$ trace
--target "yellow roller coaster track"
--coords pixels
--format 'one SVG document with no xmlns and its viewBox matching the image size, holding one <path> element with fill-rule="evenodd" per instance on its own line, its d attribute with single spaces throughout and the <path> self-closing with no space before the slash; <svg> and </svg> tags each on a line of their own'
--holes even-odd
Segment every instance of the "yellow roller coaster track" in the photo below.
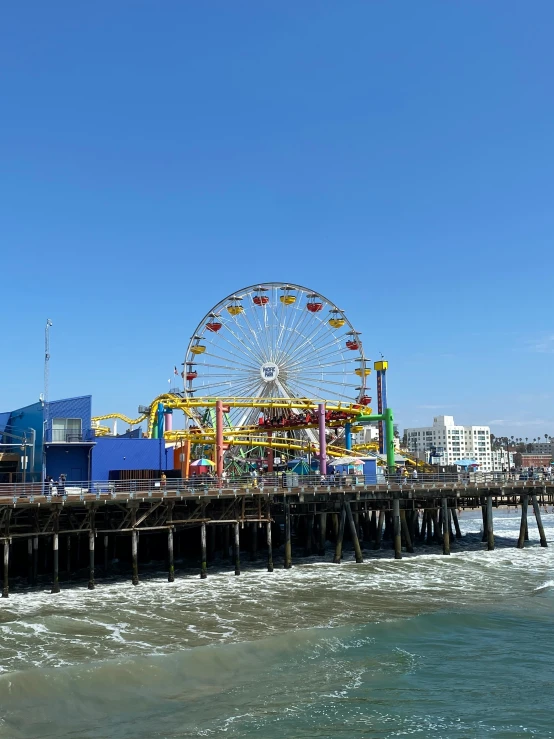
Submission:
<svg viewBox="0 0 554 739">
<path fill-rule="evenodd" d="M 149 408 L 149 413 L 133 419 L 118 413 L 106 414 L 94 417 L 91 421 L 98 423 L 103 420 L 118 419 L 132 426 L 137 425 L 148 419 L 148 436 L 151 436 L 159 403 L 172 410 L 181 410 L 198 423 L 199 419 L 194 410 L 215 407 L 217 401 L 221 400 L 224 406 L 235 408 L 258 408 L 262 410 L 274 409 L 317 410 L 321 400 L 304 398 L 292 399 L 276 398 L 214 397 L 183 398 L 173 394 L 163 394 L 154 399 Z M 279 437 L 267 438 L 268 433 L 277 434 L 284 431 L 290 431 L 308 428 L 317 428 L 316 424 L 301 425 L 270 428 L 252 426 L 235 428 L 227 427 L 223 429 L 224 443 L 235 446 L 258 446 L 279 449 L 286 449 L 317 453 L 319 447 L 313 443 Z M 197 427 L 197 431 L 185 430 L 177 430 L 164 432 L 165 441 L 175 442 L 181 440 L 189 440 L 199 444 L 215 445 L 215 430 Z M 328 399 L 325 403 L 327 411 L 340 411 L 352 417 L 354 424 L 358 415 L 371 415 L 372 409 L 359 404 L 350 404 Z M 360 454 L 364 451 L 375 451 L 378 447 L 377 443 L 355 444 L 350 453 Z M 344 448 L 329 444 L 326 452 L 331 456 L 338 457 L 343 456 L 348 452 Z M 341 426 L 341 421 L 329 421 L 326 426 L 331 427 Z M 407 461 L 415 465 L 422 466 L 423 462 L 407 457 Z M 100 435 L 106 435 L 106 427 L 96 427 Z M 255 437 L 250 439 L 237 439 L 237 435 Z"/>
<path fill-rule="evenodd" d="M 224 406 L 236 408 L 283 409 L 316 410 L 321 400 L 304 398 L 300 398 L 291 400 L 282 398 L 259 398 L 229 397 L 215 398 L 211 397 L 203 398 L 182 398 L 173 394 L 165 394 L 157 397 L 150 405 L 149 415 L 142 415 L 135 419 L 116 413 L 97 416 L 91 419 L 95 422 L 111 419 L 119 419 L 131 425 L 136 425 L 148 418 L 148 436 L 151 436 L 159 402 L 171 410 L 181 410 L 191 417 L 193 409 L 211 408 L 215 407 L 217 401 L 221 400 Z M 371 415 L 371 409 L 363 405 L 343 403 L 339 401 L 330 400 L 326 402 L 326 411 L 341 411 L 354 417 L 362 413 Z"/>
</svg>

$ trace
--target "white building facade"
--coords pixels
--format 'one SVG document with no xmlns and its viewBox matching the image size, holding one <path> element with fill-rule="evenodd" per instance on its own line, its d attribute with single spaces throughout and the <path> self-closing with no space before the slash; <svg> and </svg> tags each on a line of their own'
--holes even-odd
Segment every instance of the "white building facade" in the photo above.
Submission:
<svg viewBox="0 0 554 739">
<path fill-rule="evenodd" d="M 433 419 L 433 425 L 428 427 L 406 428 L 408 450 L 413 454 L 419 457 L 441 465 L 453 465 L 457 461 L 463 459 L 472 459 L 479 465 L 479 471 L 488 472 L 494 470 L 490 438 L 490 428 L 486 426 L 463 426 L 454 424 L 454 416 L 438 416 Z"/>
</svg>

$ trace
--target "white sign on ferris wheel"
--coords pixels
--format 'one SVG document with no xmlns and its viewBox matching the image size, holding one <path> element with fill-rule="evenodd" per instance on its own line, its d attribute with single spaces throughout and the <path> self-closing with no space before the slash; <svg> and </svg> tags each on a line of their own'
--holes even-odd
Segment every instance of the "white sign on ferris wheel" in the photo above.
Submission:
<svg viewBox="0 0 554 739">
<path fill-rule="evenodd" d="M 279 375 L 279 368 L 276 363 L 271 362 L 267 362 L 261 365 L 260 374 L 263 381 L 267 383 L 275 381 Z"/>
</svg>

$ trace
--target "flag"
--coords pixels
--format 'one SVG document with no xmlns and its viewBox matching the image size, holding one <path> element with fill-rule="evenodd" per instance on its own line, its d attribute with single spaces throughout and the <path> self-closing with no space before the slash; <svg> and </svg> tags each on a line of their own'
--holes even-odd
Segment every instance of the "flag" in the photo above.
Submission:
<svg viewBox="0 0 554 739">
<path fill-rule="evenodd" d="M 174 366 L 174 375 L 178 376 L 178 374 L 179 374 L 176 366 Z"/>
</svg>

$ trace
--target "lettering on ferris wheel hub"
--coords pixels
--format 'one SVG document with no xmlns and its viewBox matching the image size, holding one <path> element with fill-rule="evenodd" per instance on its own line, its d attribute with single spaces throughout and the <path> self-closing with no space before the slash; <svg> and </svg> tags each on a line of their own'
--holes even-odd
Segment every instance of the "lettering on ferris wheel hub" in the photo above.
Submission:
<svg viewBox="0 0 554 739">
<path fill-rule="evenodd" d="M 272 362 L 266 362 L 261 366 L 260 371 L 261 378 L 266 382 L 271 382 L 277 379 L 279 373 L 279 369 L 278 365 Z"/>
</svg>

